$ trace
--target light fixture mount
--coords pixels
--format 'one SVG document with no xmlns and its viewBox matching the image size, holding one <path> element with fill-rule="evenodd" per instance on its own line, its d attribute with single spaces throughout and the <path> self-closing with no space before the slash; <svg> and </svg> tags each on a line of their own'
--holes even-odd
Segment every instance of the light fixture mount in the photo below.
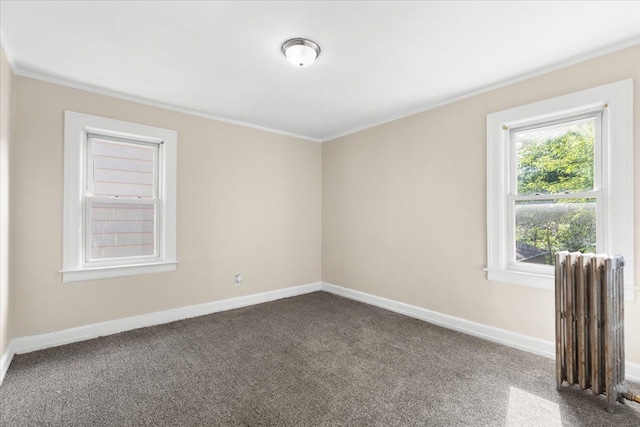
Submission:
<svg viewBox="0 0 640 427">
<path fill-rule="evenodd" d="M 286 41 L 282 46 L 282 51 L 286 58 L 294 65 L 298 67 L 303 67 L 311 65 L 317 58 L 320 54 L 321 50 L 318 44 L 308 39 L 302 38 L 294 38 Z"/>
</svg>

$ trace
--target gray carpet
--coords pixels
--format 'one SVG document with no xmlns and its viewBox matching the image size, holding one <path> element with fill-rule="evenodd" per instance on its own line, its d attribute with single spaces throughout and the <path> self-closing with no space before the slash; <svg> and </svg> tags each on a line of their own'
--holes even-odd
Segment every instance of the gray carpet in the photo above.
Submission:
<svg viewBox="0 0 640 427">
<path fill-rule="evenodd" d="M 2 427 L 46 425 L 83 426 L 203 426 L 207 425 L 288 426 L 342 425 L 359 426 L 427 425 L 432 426 L 517 426 L 521 425 L 640 426 L 640 405 L 618 405 L 615 415 L 604 411 L 602 398 L 570 387 L 556 392 L 553 361 L 323 292 L 288 299 L 124 333 L 27 354 L 16 356 L 0 389 L 1 423 Z"/>
</svg>

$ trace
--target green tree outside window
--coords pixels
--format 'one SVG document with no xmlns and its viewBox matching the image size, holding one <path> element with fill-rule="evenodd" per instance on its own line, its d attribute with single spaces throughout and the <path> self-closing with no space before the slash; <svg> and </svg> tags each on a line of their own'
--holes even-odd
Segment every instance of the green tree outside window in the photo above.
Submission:
<svg viewBox="0 0 640 427">
<path fill-rule="evenodd" d="M 520 132 L 515 134 L 517 177 L 517 190 L 519 195 L 576 193 L 594 190 L 594 119 L 589 119 L 567 123 L 557 126 Z M 596 251 L 596 204 L 593 198 L 569 198 L 563 199 L 550 197 L 544 200 L 521 200 L 516 202 L 516 261 L 552 265 L 554 260 L 553 254 L 560 250 L 591 252 Z"/>
</svg>

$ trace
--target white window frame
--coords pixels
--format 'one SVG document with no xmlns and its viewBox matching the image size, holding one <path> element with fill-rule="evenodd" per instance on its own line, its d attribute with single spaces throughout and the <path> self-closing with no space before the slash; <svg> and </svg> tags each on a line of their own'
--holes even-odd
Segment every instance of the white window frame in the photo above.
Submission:
<svg viewBox="0 0 640 427">
<path fill-rule="evenodd" d="M 600 116 L 600 132 L 596 130 L 594 192 L 572 193 L 571 197 L 591 197 L 597 200 L 597 251 L 612 255 L 621 253 L 627 261 L 625 267 L 625 300 L 634 301 L 634 260 L 633 199 L 633 79 L 623 81 L 487 115 L 487 256 L 487 278 L 491 281 L 554 290 L 554 267 L 515 263 L 515 219 L 512 207 L 514 198 L 515 154 L 510 142 L 511 130 L 532 125 L 572 119 L 593 113 Z"/>
<path fill-rule="evenodd" d="M 176 189 L 177 167 L 177 131 L 111 119 L 65 110 L 64 151 L 64 170 L 63 259 L 62 278 L 64 283 L 97 279 L 120 277 L 141 274 L 175 271 L 177 262 L 176 255 Z M 157 209 L 160 220 L 157 226 L 157 252 L 154 257 L 144 257 L 93 262 L 89 263 L 85 262 L 86 245 L 86 201 L 89 196 L 85 194 L 85 180 L 88 175 L 90 141 L 92 137 L 129 141 L 144 144 L 158 144 L 157 186 L 158 196 Z M 130 200 L 124 198 L 116 201 L 125 203 Z"/>
</svg>

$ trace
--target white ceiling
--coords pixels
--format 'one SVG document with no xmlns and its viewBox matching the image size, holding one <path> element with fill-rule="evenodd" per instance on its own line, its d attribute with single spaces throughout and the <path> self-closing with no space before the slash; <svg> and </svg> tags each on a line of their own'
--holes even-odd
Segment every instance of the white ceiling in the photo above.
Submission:
<svg viewBox="0 0 640 427">
<path fill-rule="evenodd" d="M 446 100 L 616 45 L 640 42 L 640 2 L 580 1 L 557 2 L 176 2 L 154 1 L 126 2 L 37 2 L 1 0 L 0 11 L 3 40 L 18 74 L 43 76 L 86 85 L 213 116 L 323 141 L 418 111 Z M 279 51 L 283 42 L 292 37 L 308 37 L 323 48 L 319 59 L 311 67 L 294 68 Z"/>
</svg>

